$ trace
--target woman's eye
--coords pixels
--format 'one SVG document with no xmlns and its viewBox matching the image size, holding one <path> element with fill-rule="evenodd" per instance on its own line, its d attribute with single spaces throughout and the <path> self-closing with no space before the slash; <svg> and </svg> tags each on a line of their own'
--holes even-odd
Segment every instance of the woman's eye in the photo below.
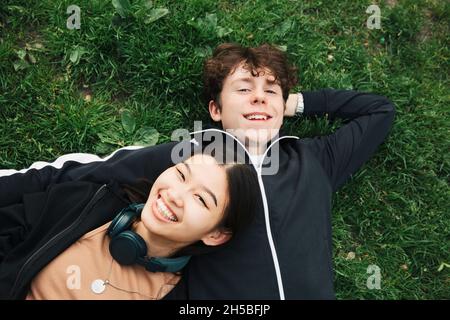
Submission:
<svg viewBox="0 0 450 320">
<path fill-rule="evenodd" d="M 276 94 L 276 92 L 272 90 L 267 90 L 267 92 L 274 94 Z"/>
<path fill-rule="evenodd" d="M 242 92 L 248 90 L 249 92 L 249 89 L 241 89 L 237 90 Z"/>
<path fill-rule="evenodd" d="M 182 180 L 185 181 L 185 177 L 183 173 L 178 169 L 177 170 Z"/>
<path fill-rule="evenodd" d="M 205 201 L 204 200 L 201 196 L 197 195 L 198 198 L 206 208 L 208 208 Z"/>
</svg>

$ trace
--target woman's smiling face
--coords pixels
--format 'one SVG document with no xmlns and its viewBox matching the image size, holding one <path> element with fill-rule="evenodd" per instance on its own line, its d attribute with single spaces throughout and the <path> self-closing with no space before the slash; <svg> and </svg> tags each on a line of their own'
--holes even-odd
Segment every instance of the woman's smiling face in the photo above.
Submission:
<svg viewBox="0 0 450 320">
<path fill-rule="evenodd" d="M 161 174 L 152 186 L 148 199 L 142 211 L 141 220 L 148 231 L 154 236 L 161 237 L 177 246 L 189 244 L 201 240 L 206 243 L 217 228 L 217 224 L 222 220 L 224 210 L 228 202 L 227 178 L 224 166 L 219 166 L 213 157 L 202 155 L 194 155 L 188 159 L 168 169 Z"/>
</svg>

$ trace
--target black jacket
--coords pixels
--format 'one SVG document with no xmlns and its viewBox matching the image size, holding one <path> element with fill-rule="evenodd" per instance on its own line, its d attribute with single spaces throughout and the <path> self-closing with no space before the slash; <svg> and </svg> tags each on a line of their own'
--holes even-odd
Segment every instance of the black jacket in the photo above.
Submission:
<svg viewBox="0 0 450 320">
<path fill-rule="evenodd" d="M 334 299 L 332 254 L 331 209 L 332 195 L 371 157 L 388 134 L 393 122 L 395 110 L 391 102 L 382 96 L 352 91 L 324 89 L 319 91 L 303 93 L 305 105 L 304 116 L 328 116 L 331 121 L 338 117 L 344 119 L 344 125 L 333 133 L 327 136 L 301 139 L 285 136 L 273 141 L 267 153 L 272 160 L 275 155 L 279 163 L 276 174 L 264 175 L 267 166 L 258 169 L 261 195 L 258 204 L 258 210 L 254 223 L 245 233 L 237 236 L 226 248 L 211 254 L 192 258 L 181 281 L 166 297 L 166 299 L 330 299 Z M 24 174 L 16 174 L 0 179 L 0 207 L 10 205 L 20 205 L 24 194 L 45 190 L 49 184 L 78 180 L 103 184 L 113 178 L 118 181 L 130 183 L 135 179 L 143 176 L 153 180 L 166 168 L 171 166 L 170 152 L 175 142 L 133 151 L 120 151 L 106 162 L 96 162 L 84 165 L 74 162 L 67 162 L 60 170 L 49 166 L 39 170 L 30 170 Z M 4 297 L 4 278 L 2 274 L 0 288 Z M 77 219 L 75 213 L 70 219 Z"/>
<path fill-rule="evenodd" d="M 118 184 L 112 181 L 103 185 L 85 181 L 70 181 L 49 186 L 45 191 L 25 194 L 21 203 L 6 206 L 0 209 L 0 299 L 23 299 L 28 292 L 32 280 L 37 274 L 44 267 L 83 235 L 113 219 L 116 214 L 130 203 L 128 199 Z"/>
</svg>

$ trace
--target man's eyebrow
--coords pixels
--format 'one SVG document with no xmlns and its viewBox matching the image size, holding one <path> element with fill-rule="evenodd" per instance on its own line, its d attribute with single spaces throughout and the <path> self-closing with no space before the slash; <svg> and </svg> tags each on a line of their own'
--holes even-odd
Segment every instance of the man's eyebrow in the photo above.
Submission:
<svg viewBox="0 0 450 320">
<path fill-rule="evenodd" d="M 216 207 L 218 206 L 217 203 L 217 199 L 213 192 L 207 188 L 203 186 L 202 189 L 210 195 L 213 199 L 216 206 Z M 183 162 L 182 162 L 186 167 L 190 175 L 192 175 L 192 172 L 190 167 L 187 163 Z"/>
<path fill-rule="evenodd" d="M 249 77 L 244 77 L 246 78 L 239 78 L 231 82 L 231 84 L 234 84 L 236 82 L 240 82 L 240 81 L 242 82 L 253 83 L 254 80 L 253 79 Z M 270 85 L 275 85 L 277 84 L 275 80 L 271 81 L 270 81 L 267 79 L 266 78 L 266 83 Z"/>
</svg>

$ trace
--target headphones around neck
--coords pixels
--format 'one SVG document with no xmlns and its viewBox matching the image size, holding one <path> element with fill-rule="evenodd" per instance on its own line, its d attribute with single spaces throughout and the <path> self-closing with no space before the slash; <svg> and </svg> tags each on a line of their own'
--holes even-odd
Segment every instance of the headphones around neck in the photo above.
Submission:
<svg viewBox="0 0 450 320">
<path fill-rule="evenodd" d="M 179 272 L 188 262 L 191 256 L 183 256 L 175 258 L 156 258 L 147 256 L 147 246 L 143 238 L 138 234 L 130 229 L 133 223 L 140 217 L 144 204 L 133 203 L 121 210 L 119 214 L 113 219 L 107 231 L 111 239 L 109 249 L 111 255 L 120 265 L 127 265 L 138 264 L 144 266 L 147 271 L 154 272 Z"/>
</svg>

